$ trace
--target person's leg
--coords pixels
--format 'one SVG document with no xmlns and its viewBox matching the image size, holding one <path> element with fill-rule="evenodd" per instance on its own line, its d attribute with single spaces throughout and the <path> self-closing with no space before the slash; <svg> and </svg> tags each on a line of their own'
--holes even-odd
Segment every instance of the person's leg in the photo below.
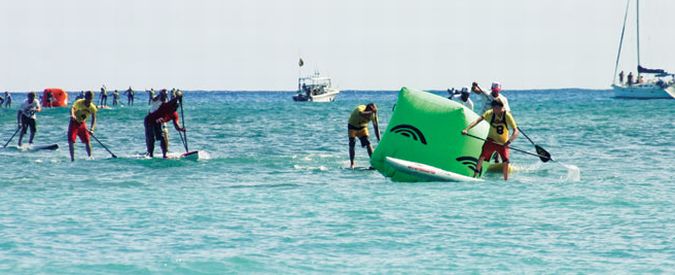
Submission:
<svg viewBox="0 0 675 275">
<path fill-rule="evenodd" d="M 153 157 L 154 153 L 154 143 L 155 139 L 153 129 L 152 130 L 153 125 L 149 123 L 145 122 L 144 124 L 145 130 L 146 151 L 146 152 L 149 157 Z"/>
<path fill-rule="evenodd" d="M 161 148 L 163 156 L 163 158 L 167 158 L 168 146 L 169 141 L 168 139 L 168 135 L 163 126 L 160 127 L 162 127 L 162 131 L 160 143 Z"/>
<path fill-rule="evenodd" d="M 89 141 L 85 142 L 86 147 L 85 147 L 87 155 L 91 158 L 92 154 L 91 152 L 92 152 L 91 142 L 88 140 Z"/>
<path fill-rule="evenodd" d="M 504 161 L 503 164 L 503 176 L 505 181 L 509 180 L 508 179 L 509 167 L 509 161 Z"/>
<path fill-rule="evenodd" d="M 33 144 L 34 137 L 36 132 L 36 120 L 34 119 L 30 119 L 29 124 L 30 129 L 30 133 L 29 144 Z"/>
<path fill-rule="evenodd" d="M 71 162 L 75 161 L 74 160 L 74 143 L 70 141 L 68 143 L 69 147 L 69 151 Z"/>
<path fill-rule="evenodd" d="M 69 152 L 71 160 L 71 162 L 74 161 L 74 144 L 76 136 L 75 127 L 75 126 L 71 120 L 69 123 L 67 135 L 68 142 L 69 148 Z"/>
<path fill-rule="evenodd" d="M 21 147 L 22 145 L 22 141 L 25 134 L 27 130 L 28 126 L 25 122 L 23 118 L 21 120 L 21 129 L 19 135 L 18 142 L 18 146 Z"/>
<path fill-rule="evenodd" d="M 350 164 L 350 168 L 354 168 L 355 166 L 354 160 L 355 156 L 355 142 L 356 144 L 355 138 L 351 137 L 349 137 L 349 150 Z"/>
<path fill-rule="evenodd" d="M 474 171 L 474 177 L 475 177 L 479 176 L 481 171 L 482 171 L 482 164 L 484 160 L 484 158 L 482 155 L 478 160 L 476 167 L 476 171 Z"/>
</svg>

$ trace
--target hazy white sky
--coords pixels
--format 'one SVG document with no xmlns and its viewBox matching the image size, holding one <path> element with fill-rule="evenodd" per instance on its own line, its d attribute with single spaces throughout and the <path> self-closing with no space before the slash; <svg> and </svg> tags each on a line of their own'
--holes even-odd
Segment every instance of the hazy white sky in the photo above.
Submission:
<svg viewBox="0 0 675 275">
<path fill-rule="evenodd" d="M 341 89 L 398 89 L 403 85 L 427 90 L 466 85 L 475 80 L 486 86 L 492 81 L 501 81 L 506 89 L 579 87 L 590 88 L 608 88 L 611 81 L 625 5 L 625 0 L 440 0 L 436 1 L 358 0 L 291 0 L 287 1 L 233 0 L 0 0 L 0 90 L 40 90 L 46 87 L 59 87 L 71 90 L 96 89 L 105 82 L 109 89 L 176 87 L 187 89 L 228 90 L 294 90 L 297 86 L 299 56 L 306 61 L 301 73 L 308 74 L 317 69 L 323 74 L 331 76 Z M 671 17 L 675 4 L 674 0 L 642 0 L 641 6 L 642 65 L 675 71 L 675 21 Z M 627 45 L 623 58 L 626 70 L 635 70 L 635 29 L 632 22 L 627 32 Z M 635 4 L 631 3 L 630 23 L 635 20 Z"/>
</svg>

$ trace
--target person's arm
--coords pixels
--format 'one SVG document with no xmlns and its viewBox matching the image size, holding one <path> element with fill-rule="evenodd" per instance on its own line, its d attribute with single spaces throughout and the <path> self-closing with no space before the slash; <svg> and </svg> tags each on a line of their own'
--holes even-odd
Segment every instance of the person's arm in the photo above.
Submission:
<svg viewBox="0 0 675 275">
<path fill-rule="evenodd" d="M 463 135 L 467 135 L 469 130 L 474 127 L 483 120 L 483 117 L 481 116 L 465 128 L 462 132 Z"/>
<path fill-rule="evenodd" d="M 42 110 L 41 105 L 38 101 L 36 105 L 37 109 L 36 107 L 36 112 L 41 112 Z"/>
<path fill-rule="evenodd" d="M 373 125 L 377 140 L 378 140 L 378 143 L 381 139 L 381 135 L 380 135 L 378 119 L 377 113 L 374 113 Z"/>
<path fill-rule="evenodd" d="M 96 126 L 96 112 L 92 112 L 91 117 L 92 115 L 92 119 L 90 128 L 90 132 L 93 133 L 94 133 Z"/>
<path fill-rule="evenodd" d="M 519 135 L 519 131 L 516 123 L 512 116 L 511 117 L 510 113 L 507 113 L 507 124 L 512 127 L 513 131 L 513 134 L 512 134 L 504 145 L 507 146 L 509 146 Z"/>
<path fill-rule="evenodd" d="M 178 117 L 176 117 L 178 116 L 174 117 L 173 122 L 174 126 L 177 131 L 184 132 L 186 131 L 186 129 L 180 126 Z"/>
<path fill-rule="evenodd" d="M 71 108 L 71 113 L 70 111 L 71 117 L 72 120 L 77 120 L 76 116 L 75 115 L 75 103 Z"/>
</svg>

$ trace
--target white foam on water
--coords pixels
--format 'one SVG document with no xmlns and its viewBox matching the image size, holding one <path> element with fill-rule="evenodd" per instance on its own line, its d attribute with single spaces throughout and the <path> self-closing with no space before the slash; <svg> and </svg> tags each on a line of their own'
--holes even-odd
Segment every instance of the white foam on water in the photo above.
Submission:
<svg viewBox="0 0 675 275">
<path fill-rule="evenodd" d="M 567 175 L 561 179 L 565 181 L 578 182 L 581 178 L 581 174 L 580 170 L 577 166 L 573 165 L 566 164 L 561 162 L 558 162 L 559 164 L 567 169 Z"/>
<path fill-rule="evenodd" d="M 200 151 L 202 150 L 198 151 L 199 159 L 200 160 L 210 160 L 212 158 L 210 154 L 206 151 Z"/>
</svg>

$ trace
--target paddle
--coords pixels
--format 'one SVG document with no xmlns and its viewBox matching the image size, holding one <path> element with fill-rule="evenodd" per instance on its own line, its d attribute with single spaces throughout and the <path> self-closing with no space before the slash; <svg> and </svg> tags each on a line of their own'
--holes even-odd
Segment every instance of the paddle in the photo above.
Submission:
<svg viewBox="0 0 675 275">
<path fill-rule="evenodd" d="M 117 156 L 113 153 L 92 133 L 94 132 L 89 131 L 90 135 L 105 149 L 108 153 L 110 153 L 113 158 L 117 158 Z"/>
<path fill-rule="evenodd" d="M 4 145 L 3 148 L 6 148 L 11 141 L 19 131 L 21 128 L 19 127 L 10 138 Z"/>
<path fill-rule="evenodd" d="M 535 148 L 536 152 L 540 155 L 540 160 L 541 158 L 542 162 L 547 162 L 550 160 L 552 160 L 550 153 L 545 150 L 545 149 L 538 145 L 533 142 L 520 127 L 517 127 L 517 128 Z"/>
<path fill-rule="evenodd" d="M 543 162 L 554 161 L 554 160 L 550 158 L 550 155 L 546 156 L 546 155 L 537 154 L 526 151 L 521 149 L 515 148 L 511 146 L 509 146 L 507 147 L 515 151 L 516 151 L 530 155 L 535 156 L 540 158 Z M 483 141 L 490 141 L 488 140 L 484 139 L 467 133 L 466 135 L 470 137 L 478 139 Z M 501 145 L 501 144 L 495 142 L 490 140 L 491 143 L 492 142 L 496 144 Z"/>
<path fill-rule="evenodd" d="M 181 96 L 180 101 L 181 119 L 183 123 L 183 129 L 186 129 L 186 125 L 185 123 L 183 106 L 182 101 L 183 103 L 183 96 L 182 98 Z M 185 149 L 186 152 L 190 151 L 188 150 L 187 133 L 185 132 L 184 131 L 182 136 L 181 134 L 181 138 L 183 142 Z M 183 136 L 184 134 L 184 138 L 183 140 Z M 180 136 L 180 131 L 179 134 Z"/>
</svg>

